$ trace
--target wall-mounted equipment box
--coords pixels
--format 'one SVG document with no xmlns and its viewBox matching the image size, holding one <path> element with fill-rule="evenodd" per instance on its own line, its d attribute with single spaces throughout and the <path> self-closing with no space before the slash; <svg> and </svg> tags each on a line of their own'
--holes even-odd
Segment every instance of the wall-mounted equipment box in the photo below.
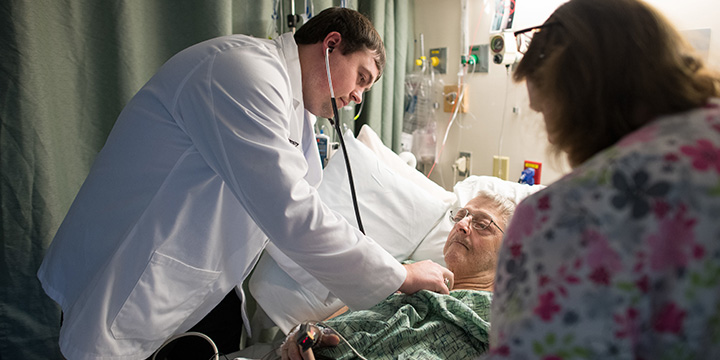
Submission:
<svg viewBox="0 0 720 360">
<path fill-rule="evenodd" d="M 525 160 L 524 162 L 523 169 L 527 168 L 531 168 L 534 169 L 534 184 L 536 185 L 540 184 L 542 167 L 542 163 L 538 162 L 531 161 Z"/>
<path fill-rule="evenodd" d="M 489 69 L 489 44 L 483 45 L 475 45 L 471 47 L 470 55 L 474 57 L 475 64 L 469 64 L 468 71 L 475 73 L 488 73 Z"/>
<path fill-rule="evenodd" d="M 447 48 L 437 48 L 433 49 L 430 49 L 429 63 L 438 73 L 442 74 L 446 74 L 447 70 Z"/>
</svg>

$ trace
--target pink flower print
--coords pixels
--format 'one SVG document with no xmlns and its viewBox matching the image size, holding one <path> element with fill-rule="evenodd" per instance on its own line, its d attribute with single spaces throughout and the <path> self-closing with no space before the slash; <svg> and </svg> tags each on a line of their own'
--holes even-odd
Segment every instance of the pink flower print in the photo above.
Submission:
<svg viewBox="0 0 720 360">
<path fill-rule="evenodd" d="M 511 254 L 513 257 L 517 257 L 521 256 L 522 252 L 522 245 L 520 244 L 514 244 L 510 246 Z"/>
<path fill-rule="evenodd" d="M 510 355 L 510 349 L 508 345 L 503 345 L 501 346 L 496 348 L 491 351 L 492 354 L 496 354 L 501 356 L 506 357 Z"/>
<path fill-rule="evenodd" d="M 545 321 L 550 321 L 555 314 L 560 311 L 560 307 L 555 301 L 555 294 L 552 292 L 548 292 L 539 296 L 540 303 L 534 310 L 535 314 Z"/>
<path fill-rule="evenodd" d="M 718 123 L 714 124 L 713 123 L 712 127 L 714 130 L 720 132 L 720 124 L 716 124 Z"/>
<path fill-rule="evenodd" d="M 616 338 L 629 338 L 634 341 L 638 338 L 639 332 L 640 324 L 638 320 L 639 315 L 638 311 L 634 308 L 628 308 L 624 316 L 617 314 L 613 316 L 614 320 L 619 328 L 615 333 Z"/>
<path fill-rule="evenodd" d="M 649 288 L 649 279 L 647 275 L 644 275 L 642 278 L 635 283 L 638 289 L 644 294 L 648 292 Z"/>
<path fill-rule="evenodd" d="M 593 270 L 589 276 L 592 281 L 597 284 L 602 285 L 609 285 L 610 283 L 610 273 L 603 267 L 598 267 Z"/>
<path fill-rule="evenodd" d="M 515 226 L 520 232 L 523 236 L 527 236 L 533 234 L 533 226 L 535 222 L 536 218 L 536 213 L 534 209 L 530 206 L 519 206 L 516 211 L 513 218 L 518 220 L 514 222 Z"/>
<path fill-rule="evenodd" d="M 611 248 L 607 239 L 604 235 L 594 230 L 589 230 L 583 233 L 583 239 L 587 245 L 587 253 L 585 257 L 589 267 L 593 268 L 604 267 L 610 270 L 619 270 L 622 266 L 619 254 L 615 250 Z"/>
<path fill-rule="evenodd" d="M 513 249 L 513 255 L 517 256 L 516 252 L 521 248 L 523 238 L 532 234 L 533 232 L 534 224 L 536 220 L 536 212 L 533 207 L 520 205 L 516 209 L 513 219 L 512 225 L 507 230 L 506 236 L 504 241 L 509 248 Z"/>
<path fill-rule="evenodd" d="M 653 326 L 656 331 L 663 333 L 672 333 L 677 334 L 683 329 L 683 322 L 687 312 L 680 308 L 674 303 L 668 303 L 657 313 Z"/>
<path fill-rule="evenodd" d="M 705 253 L 705 249 L 702 245 L 696 244 L 693 248 L 693 258 L 696 259 L 701 259 L 704 257 Z"/>
<path fill-rule="evenodd" d="M 572 274 L 568 274 L 568 270 L 566 266 L 562 265 L 558 270 L 558 274 L 557 278 L 565 281 L 570 284 L 576 284 L 580 282 L 580 279 L 576 276 Z M 579 258 L 573 264 L 573 270 L 577 271 L 582 263 Z"/>
<path fill-rule="evenodd" d="M 550 210 L 550 199 L 549 195 L 545 195 L 540 198 L 538 202 L 538 209 L 543 210 Z"/>
<path fill-rule="evenodd" d="M 680 149 L 682 153 L 691 157 L 693 167 L 698 170 L 703 171 L 707 170 L 709 168 L 714 168 L 716 172 L 720 173 L 720 148 L 715 148 L 709 140 L 703 139 L 697 141 L 697 147 L 688 146 L 684 146 Z"/>
<path fill-rule="evenodd" d="M 616 251 L 611 248 L 606 237 L 602 234 L 594 230 L 587 230 L 583 235 L 583 239 L 587 246 L 586 261 L 588 265 L 592 270 L 589 278 L 596 284 L 609 285 L 611 280 L 612 274 L 622 268 L 620 256 Z"/>
<path fill-rule="evenodd" d="M 653 211 L 657 218 L 661 219 L 662 218 L 667 214 L 670 209 L 670 207 L 668 203 L 663 200 L 659 200 L 653 204 Z"/>
<path fill-rule="evenodd" d="M 628 135 L 623 138 L 618 142 L 617 146 L 621 147 L 625 147 L 630 146 L 636 143 L 646 143 L 651 141 L 655 138 L 656 130 L 656 124 L 651 124 L 640 129 Z"/>
<path fill-rule="evenodd" d="M 685 218 L 685 210 L 683 207 L 676 216 L 663 219 L 660 222 L 660 228 L 658 233 L 649 236 L 648 241 L 650 252 L 650 265 L 652 270 L 663 270 L 675 267 L 682 267 L 687 264 L 689 256 L 693 256 L 695 235 L 693 228 L 697 220 Z"/>
<path fill-rule="evenodd" d="M 720 122 L 720 116 L 717 115 L 719 114 L 714 114 L 718 111 L 714 111 L 712 114 L 707 116 L 706 120 L 711 126 L 714 130 L 720 132 L 720 125 L 719 120 Z M 715 104 L 711 107 L 717 109 L 719 105 Z"/>
<path fill-rule="evenodd" d="M 667 162 L 676 162 L 680 159 L 678 155 L 674 153 L 669 153 L 664 156 L 664 160 Z"/>
<path fill-rule="evenodd" d="M 556 355 L 547 355 L 543 357 L 543 360 L 563 360 L 563 357 Z"/>
</svg>

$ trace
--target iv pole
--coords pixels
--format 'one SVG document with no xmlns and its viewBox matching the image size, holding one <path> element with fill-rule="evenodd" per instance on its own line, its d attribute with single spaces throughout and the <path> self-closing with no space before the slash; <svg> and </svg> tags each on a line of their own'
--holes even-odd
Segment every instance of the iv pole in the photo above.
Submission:
<svg viewBox="0 0 720 360">
<path fill-rule="evenodd" d="M 291 0 L 290 5 L 290 12 L 287 16 L 287 21 L 288 27 L 292 32 L 294 34 L 296 30 L 297 24 L 299 21 L 300 17 L 299 15 L 295 13 L 295 0 Z"/>
</svg>

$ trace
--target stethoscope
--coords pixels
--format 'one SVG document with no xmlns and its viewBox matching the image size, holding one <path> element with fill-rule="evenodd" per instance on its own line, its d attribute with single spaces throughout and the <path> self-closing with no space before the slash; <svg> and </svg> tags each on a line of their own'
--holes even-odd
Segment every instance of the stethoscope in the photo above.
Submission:
<svg viewBox="0 0 720 360">
<path fill-rule="evenodd" d="M 344 140 L 343 135 L 340 129 L 338 111 L 331 76 L 329 61 L 329 53 L 333 51 L 333 47 L 329 47 L 326 49 L 325 60 L 327 73 L 327 77 L 330 90 L 332 109 L 333 109 L 334 119 L 329 119 L 339 137 L 341 146 L 343 153 L 349 181 L 350 189 L 359 230 L 364 234 L 365 234 L 360 215 L 351 168 Z"/>
</svg>

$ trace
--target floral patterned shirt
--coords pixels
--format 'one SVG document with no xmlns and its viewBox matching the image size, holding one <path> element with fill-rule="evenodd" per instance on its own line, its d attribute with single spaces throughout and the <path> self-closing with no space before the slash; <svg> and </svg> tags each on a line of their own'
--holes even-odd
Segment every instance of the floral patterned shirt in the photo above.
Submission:
<svg viewBox="0 0 720 360">
<path fill-rule="evenodd" d="M 500 252 L 492 311 L 490 359 L 720 359 L 720 105 L 720 101 L 714 100 L 708 106 L 685 113 L 661 118 L 625 137 L 615 145 L 598 154 L 571 173 L 545 189 L 530 196 L 518 206 Z"/>
</svg>

